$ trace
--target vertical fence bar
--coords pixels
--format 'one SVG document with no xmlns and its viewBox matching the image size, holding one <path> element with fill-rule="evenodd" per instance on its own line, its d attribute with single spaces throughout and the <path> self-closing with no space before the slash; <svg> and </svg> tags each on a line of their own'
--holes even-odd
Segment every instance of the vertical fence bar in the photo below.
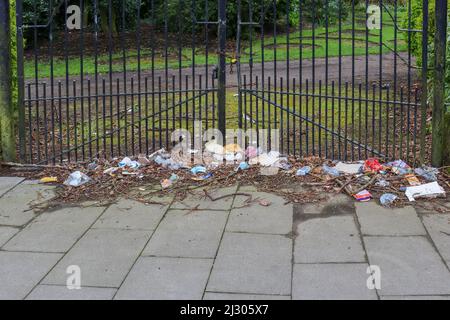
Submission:
<svg viewBox="0 0 450 320">
<path fill-rule="evenodd" d="M 444 103 L 445 81 L 446 48 L 447 40 L 446 34 L 447 30 L 447 14 L 448 5 L 447 0 L 435 0 L 435 12 L 436 30 L 434 47 L 435 45 L 435 55 L 433 89 L 433 107 L 432 130 L 432 165 L 438 167 L 442 165 L 444 160 L 444 150 L 449 150 L 445 145 L 446 141 L 445 134 L 445 115 L 446 109 Z M 447 153 L 446 161 L 449 161 Z"/>
<path fill-rule="evenodd" d="M 226 115 L 225 111 L 226 97 L 226 37 L 226 6 L 227 0 L 218 0 L 219 30 L 219 57 L 218 80 L 219 80 L 218 87 L 218 128 L 221 133 L 225 138 L 225 125 L 226 127 L 225 119 Z M 225 144 L 225 139 L 223 141 Z"/>
</svg>

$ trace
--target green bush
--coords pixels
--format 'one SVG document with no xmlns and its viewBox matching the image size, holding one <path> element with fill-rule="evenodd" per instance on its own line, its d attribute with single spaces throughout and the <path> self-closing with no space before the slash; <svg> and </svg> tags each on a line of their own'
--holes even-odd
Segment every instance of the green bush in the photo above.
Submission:
<svg viewBox="0 0 450 320">
<path fill-rule="evenodd" d="M 192 23 L 194 18 L 198 21 L 217 21 L 218 15 L 218 0 L 207 0 L 208 11 L 206 15 L 205 1 L 199 0 L 194 1 L 190 0 L 168 0 L 166 8 L 164 0 L 155 0 L 154 24 L 160 29 L 164 27 L 164 20 L 167 15 L 168 27 L 168 31 L 177 33 L 180 25 L 182 33 L 187 34 L 193 31 L 198 32 L 203 31 L 203 25 Z M 258 23 L 261 19 L 261 12 L 264 7 L 265 12 L 263 22 L 264 26 L 269 29 L 276 22 L 278 26 L 285 26 L 287 9 L 293 10 L 295 4 L 298 0 L 261 0 L 252 2 L 252 20 Z M 237 32 L 237 16 L 238 10 L 237 1 L 229 1 L 226 8 L 227 26 L 227 37 L 235 37 Z M 242 1 L 241 12 L 241 19 L 244 23 L 250 21 L 249 5 L 247 1 Z M 150 18 L 151 8 L 148 3 L 143 6 L 143 12 L 148 12 L 148 18 Z M 209 29 L 213 32 L 217 31 L 217 27 L 211 25 Z M 246 32 L 250 29 L 243 26 L 242 31 Z M 273 8 L 275 3 L 276 9 Z"/>
<path fill-rule="evenodd" d="M 328 25 L 333 25 L 339 21 L 339 16 L 341 16 L 342 21 L 345 21 L 351 9 L 352 0 L 292 0 L 293 5 L 293 9 L 290 14 L 291 18 L 291 23 L 294 25 L 298 25 L 300 18 L 300 10 L 301 12 L 303 22 L 316 23 L 314 24 L 325 25 L 328 19 Z M 359 2 L 356 0 L 355 5 Z M 340 11 L 342 15 L 339 15 Z"/>
<path fill-rule="evenodd" d="M 401 21 L 401 28 L 406 29 L 423 30 L 423 0 L 411 0 L 411 9 L 410 11 L 407 4 L 405 5 L 405 9 L 400 17 Z M 409 35 L 407 31 L 403 33 L 406 43 L 410 38 L 410 45 L 412 54 L 416 57 L 418 65 L 421 66 L 422 62 L 422 33 L 416 32 L 411 32 Z M 432 45 L 434 43 L 435 25 L 435 5 L 434 1 L 429 1 L 428 26 L 428 45 Z M 409 20 L 409 15 L 411 17 Z"/>
<path fill-rule="evenodd" d="M 435 5 L 434 1 L 429 1 L 428 24 L 428 70 L 429 98 L 431 98 L 433 93 L 432 83 L 433 84 L 434 54 L 434 37 L 436 29 L 435 26 Z M 423 0 L 411 0 L 411 13 L 409 14 L 408 4 L 406 4 L 406 10 L 404 10 L 401 23 L 402 28 L 407 29 L 423 30 Z M 404 38 L 406 42 L 410 38 L 411 53 L 415 56 L 418 65 L 422 67 L 422 33 L 412 32 L 409 37 L 407 32 L 404 32 Z M 447 41 L 446 70 L 446 90 L 445 94 L 446 98 L 446 103 L 450 104 L 450 28 L 449 24 Z M 450 21 L 450 6 L 447 14 Z M 411 19 L 408 18 L 410 14 Z"/>
</svg>

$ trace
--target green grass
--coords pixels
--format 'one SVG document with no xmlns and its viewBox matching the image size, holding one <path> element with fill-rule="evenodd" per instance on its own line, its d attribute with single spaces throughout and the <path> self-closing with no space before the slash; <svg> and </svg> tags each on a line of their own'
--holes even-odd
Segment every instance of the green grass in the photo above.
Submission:
<svg viewBox="0 0 450 320">
<path fill-rule="evenodd" d="M 382 30 L 370 30 L 366 38 L 364 23 L 357 19 L 355 23 L 355 36 L 352 35 L 353 25 L 348 22 L 342 24 L 340 39 L 338 26 L 330 26 L 328 32 L 329 39 L 327 48 L 325 36 L 326 32 L 325 27 L 318 27 L 313 30 L 306 29 L 285 34 L 279 34 L 275 37 L 271 34 L 266 34 L 263 40 L 255 32 L 251 48 L 248 40 L 242 40 L 241 63 L 248 63 L 252 52 L 254 62 L 269 61 L 275 60 L 280 61 L 286 60 L 288 56 L 292 60 L 316 57 L 316 58 L 357 55 L 366 55 L 366 45 L 368 54 L 376 54 L 390 52 L 389 48 L 393 49 L 395 34 L 395 29 L 392 23 L 387 22 L 383 24 Z M 83 56 L 83 65 L 79 56 L 68 56 L 67 65 L 64 57 L 54 57 L 52 62 L 48 57 L 42 57 L 38 59 L 38 67 L 36 71 L 34 57 L 30 57 L 25 60 L 24 70 L 26 79 L 31 79 L 37 74 L 39 78 L 50 78 L 53 64 L 53 77 L 63 77 L 67 74 L 71 76 L 80 76 L 82 67 L 84 75 L 94 75 L 96 70 L 100 74 L 111 72 L 124 72 L 122 53 L 119 49 L 110 56 L 106 54 L 99 54 L 96 67 L 94 55 Z M 217 63 L 216 46 L 215 41 L 211 41 L 209 45 L 210 54 L 206 55 L 205 49 L 197 49 L 193 56 L 191 47 L 183 47 L 181 53 L 181 65 L 178 60 L 178 48 L 168 48 L 169 52 L 166 60 L 161 47 L 155 54 L 154 66 L 155 70 L 167 68 L 189 67 L 193 65 L 212 65 Z M 126 50 L 126 71 L 130 72 L 137 71 L 140 63 L 140 71 L 151 70 L 152 66 L 152 54 L 151 49 L 143 47 L 140 52 L 140 60 L 139 62 L 137 50 Z M 397 35 L 398 52 L 407 51 L 407 45 L 403 40 L 403 36 L 399 31 Z M 228 57 L 233 57 L 235 52 L 227 52 Z M 287 44 L 288 40 L 290 44 L 288 49 Z M 315 40 L 312 39 L 313 31 Z M 112 65 L 110 69 L 110 59 Z"/>
</svg>

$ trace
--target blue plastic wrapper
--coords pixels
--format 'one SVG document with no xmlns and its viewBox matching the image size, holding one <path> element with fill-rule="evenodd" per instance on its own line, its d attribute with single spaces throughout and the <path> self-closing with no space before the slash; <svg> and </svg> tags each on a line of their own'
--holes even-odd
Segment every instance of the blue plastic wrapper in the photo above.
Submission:
<svg viewBox="0 0 450 320">
<path fill-rule="evenodd" d="M 438 181 L 437 180 L 437 174 L 439 173 L 438 169 L 424 166 L 425 167 L 420 168 L 416 168 L 415 171 L 416 174 L 422 177 L 426 180 L 430 182 Z"/>
<path fill-rule="evenodd" d="M 310 166 L 305 166 L 297 170 L 296 175 L 299 176 L 304 176 L 308 175 L 311 171 L 312 170 Z"/>
<path fill-rule="evenodd" d="M 340 175 L 339 171 L 334 168 L 330 167 L 326 165 L 322 165 L 324 166 L 322 167 L 325 174 L 330 175 L 336 177 Z"/>
<path fill-rule="evenodd" d="M 380 197 L 380 201 L 381 205 L 386 206 L 390 206 L 397 198 L 397 196 L 395 194 L 387 193 L 385 194 L 384 194 Z"/>
<path fill-rule="evenodd" d="M 196 166 L 192 168 L 191 171 L 192 174 L 205 173 L 207 172 L 207 169 L 205 167 L 201 166 Z"/>
<path fill-rule="evenodd" d="M 246 170 L 250 168 L 249 164 L 246 162 L 241 162 L 237 168 L 237 171 L 242 170 Z"/>
</svg>

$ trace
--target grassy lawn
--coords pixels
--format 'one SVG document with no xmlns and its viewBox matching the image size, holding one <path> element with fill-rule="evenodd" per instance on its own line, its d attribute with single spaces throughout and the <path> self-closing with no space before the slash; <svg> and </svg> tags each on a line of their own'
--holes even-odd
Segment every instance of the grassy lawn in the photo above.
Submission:
<svg viewBox="0 0 450 320">
<path fill-rule="evenodd" d="M 249 40 L 242 40 L 241 63 L 248 63 L 252 54 L 254 63 L 276 60 L 282 61 L 288 58 L 293 60 L 314 57 L 318 58 L 340 56 L 358 55 L 371 54 L 387 53 L 394 49 L 395 29 L 393 23 L 385 13 L 382 30 L 371 30 L 366 34 L 364 15 L 356 19 L 354 29 L 351 21 L 344 21 L 341 26 L 341 31 L 339 35 L 339 26 L 333 25 L 328 28 L 328 48 L 327 44 L 325 27 L 317 27 L 313 30 L 310 28 L 277 35 L 266 33 L 262 40 L 259 34 L 254 33 L 251 47 Z M 34 58 L 30 55 L 25 61 L 25 78 L 32 79 L 37 74 L 39 78 L 50 78 L 52 65 L 54 77 L 65 77 L 66 73 L 71 76 L 80 76 L 82 66 L 84 75 L 94 75 L 96 70 L 100 74 L 106 74 L 110 72 L 136 71 L 140 70 L 144 71 L 152 69 L 152 51 L 147 44 L 143 44 L 139 55 L 137 49 L 126 49 L 125 55 L 126 61 L 125 68 L 123 62 L 123 53 L 120 47 L 116 47 L 116 51 L 111 54 L 100 54 L 97 58 L 97 66 L 93 55 L 85 55 L 82 60 L 77 56 L 68 56 L 67 64 L 62 52 L 51 61 L 48 57 L 39 57 L 37 71 Z M 167 68 L 189 67 L 193 65 L 212 65 L 217 63 L 216 42 L 210 40 L 209 47 L 210 52 L 207 56 L 204 48 L 196 48 L 194 55 L 191 47 L 181 47 L 181 65 L 179 61 L 179 47 L 168 47 L 167 60 L 162 48 L 157 48 L 154 57 L 154 66 L 155 70 Z M 403 39 L 403 33 L 397 32 L 397 52 L 406 51 L 408 47 Z M 234 52 L 226 52 L 230 58 L 234 56 Z M 46 50 L 41 50 L 43 54 Z"/>
</svg>

